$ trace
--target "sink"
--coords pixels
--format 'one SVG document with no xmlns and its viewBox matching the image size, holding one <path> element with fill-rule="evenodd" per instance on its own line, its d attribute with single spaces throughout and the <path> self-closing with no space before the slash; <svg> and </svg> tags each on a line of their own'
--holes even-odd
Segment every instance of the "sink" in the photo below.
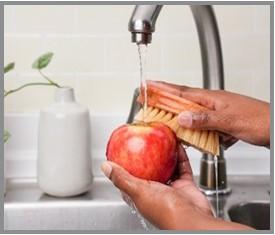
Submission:
<svg viewBox="0 0 275 235">
<path fill-rule="evenodd" d="M 30 230 L 62 230 L 62 232 L 100 230 L 133 231 L 142 231 L 156 229 L 146 221 L 141 221 L 140 216 L 132 211 L 129 207 L 121 198 L 120 192 L 104 177 L 99 176 L 94 178 L 94 182 L 89 192 L 80 196 L 68 198 L 57 198 L 44 194 L 38 187 L 35 179 L 9 179 L 7 182 L 7 191 L 4 202 L 4 229 L 7 231 Z M 226 220 L 230 220 L 249 225 L 257 229 L 269 229 L 269 204 L 270 176 L 260 176 L 228 175 L 228 184 L 232 189 L 232 193 L 227 195 L 220 195 L 217 203 L 215 196 L 208 197 L 215 212 L 215 205 L 219 204 L 218 216 Z M 198 176 L 194 179 L 198 182 Z"/>
<path fill-rule="evenodd" d="M 135 230 L 144 230 L 145 228 L 139 217 L 121 198 L 121 194 L 106 178 L 100 177 L 95 177 L 93 184 L 89 192 L 78 196 L 67 198 L 60 198 L 51 196 L 43 193 L 34 179 L 9 180 L 7 183 L 7 192 L 5 197 L 4 210 L 4 229 L 9 231 L 24 230 L 75 230 Z"/>
<path fill-rule="evenodd" d="M 234 205 L 229 209 L 228 213 L 231 220 L 232 221 L 250 226 L 258 230 L 269 230 L 270 228 L 270 203 L 268 202 L 246 202 L 235 205 Z"/>
</svg>

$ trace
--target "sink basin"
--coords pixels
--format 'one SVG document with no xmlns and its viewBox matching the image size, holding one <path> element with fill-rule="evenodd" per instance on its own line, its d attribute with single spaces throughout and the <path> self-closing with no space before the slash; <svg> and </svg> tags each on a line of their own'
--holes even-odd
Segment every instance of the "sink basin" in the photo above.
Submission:
<svg viewBox="0 0 275 235">
<path fill-rule="evenodd" d="M 37 185 L 36 181 L 31 179 L 17 180 L 9 180 L 7 183 L 7 192 L 5 197 L 4 210 L 4 226 L 5 230 L 71 230 L 146 230 L 145 224 L 149 228 L 149 223 L 142 221 L 136 212 L 130 209 L 128 205 L 121 199 L 121 194 L 109 181 L 102 177 L 96 177 L 89 192 L 78 196 L 65 198 L 53 197 L 43 193 Z"/>
<path fill-rule="evenodd" d="M 31 230 L 59 230 L 71 232 L 72 231 L 111 230 L 124 231 L 151 230 L 155 228 L 147 222 L 142 221 L 137 213 L 133 213 L 129 207 L 121 198 L 120 192 L 104 177 L 95 177 L 93 185 L 88 193 L 76 197 L 66 198 L 60 198 L 52 197 L 43 193 L 37 185 L 35 179 L 10 179 L 7 183 L 7 191 L 4 203 L 4 228 L 6 231 Z M 270 198 L 268 191 L 270 188 L 270 176 L 228 176 L 228 183 L 232 189 L 232 193 L 227 195 L 220 195 L 218 203 L 219 205 L 218 216 L 226 220 L 230 220 L 249 225 L 257 229 L 269 229 L 269 203 L 255 203 L 258 201 L 268 202 Z M 214 208 L 217 203 L 215 195 L 209 199 Z M 241 203 L 243 202 L 255 202 L 253 203 Z M 198 181 L 198 176 L 194 178 Z"/>
<path fill-rule="evenodd" d="M 244 202 L 246 203 L 241 203 L 233 206 L 229 209 L 228 213 L 231 220 L 232 221 L 250 226 L 258 230 L 269 230 L 270 228 L 270 203 L 268 202 Z"/>
</svg>

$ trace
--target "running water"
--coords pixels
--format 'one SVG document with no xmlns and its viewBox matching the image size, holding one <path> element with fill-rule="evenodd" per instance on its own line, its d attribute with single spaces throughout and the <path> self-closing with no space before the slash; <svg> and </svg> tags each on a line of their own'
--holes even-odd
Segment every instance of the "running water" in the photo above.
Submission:
<svg viewBox="0 0 275 235">
<path fill-rule="evenodd" d="M 146 74 L 146 70 L 147 72 L 146 65 L 147 49 L 147 45 L 145 44 L 136 44 L 138 45 L 138 49 L 140 66 L 140 92 L 143 96 L 144 97 L 143 110 L 143 121 L 145 117 L 144 115 L 147 109 L 147 91 Z"/>
<path fill-rule="evenodd" d="M 214 162 L 215 174 L 215 178 L 216 194 L 216 216 L 218 219 L 219 215 L 219 199 L 218 184 L 218 156 L 214 156 Z"/>
<path fill-rule="evenodd" d="M 147 231 L 156 229 L 144 219 L 137 209 L 133 201 L 132 200 L 127 194 L 123 193 L 122 192 L 122 197 L 127 204 L 130 208 L 131 213 L 134 215 L 136 215 L 140 222 L 142 227 L 143 227 L 143 229 Z"/>
</svg>

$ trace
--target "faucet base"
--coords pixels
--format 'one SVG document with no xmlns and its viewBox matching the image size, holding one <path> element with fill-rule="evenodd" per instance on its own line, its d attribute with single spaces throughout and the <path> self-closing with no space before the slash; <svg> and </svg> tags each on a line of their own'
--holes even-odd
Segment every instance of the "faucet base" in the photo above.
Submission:
<svg viewBox="0 0 275 235">
<path fill-rule="evenodd" d="M 200 191 L 204 193 L 204 194 L 208 196 L 212 196 L 217 194 L 220 195 L 224 195 L 229 194 L 233 191 L 232 190 L 231 188 L 219 189 L 217 191 L 212 189 L 208 189 L 202 188 L 200 185 L 199 187 Z"/>
<path fill-rule="evenodd" d="M 203 154 L 203 156 L 201 159 L 200 175 L 199 182 L 199 187 L 204 194 L 209 195 L 213 195 L 217 193 L 220 194 L 227 194 L 231 192 L 231 190 L 228 186 L 227 184 L 226 163 L 225 159 L 223 156 L 223 151 L 224 150 L 220 149 L 220 155 L 217 159 L 217 160 L 216 164 L 213 156 L 209 154 Z"/>
</svg>

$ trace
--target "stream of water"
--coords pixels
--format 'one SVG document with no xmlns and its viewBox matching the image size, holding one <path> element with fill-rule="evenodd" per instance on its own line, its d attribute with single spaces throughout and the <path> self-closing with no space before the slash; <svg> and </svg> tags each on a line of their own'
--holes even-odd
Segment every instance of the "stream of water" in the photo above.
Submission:
<svg viewBox="0 0 275 235">
<path fill-rule="evenodd" d="M 143 96 L 144 97 L 143 110 L 143 121 L 145 117 L 146 116 L 144 116 L 147 109 L 147 90 L 146 75 L 147 69 L 146 65 L 147 51 L 147 45 L 145 44 L 138 44 L 139 63 L 140 65 L 140 92 Z"/>
<path fill-rule="evenodd" d="M 152 225 L 144 219 L 142 215 L 141 215 L 136 207 L 134 202 L 132 200 L 127 194 L 123 193 L 122 192 L 122 197 L 127 204 L 130 208 L 131 213 L 134 215 L 136 215 L 139 220 L 141 225 L 143 229 L 149 231 L 149 230 L 153 230 L 155 229 L 153 225 Z"/>
<path fill-rule="evenodd" d="M 147 60 L 147 45 L 145 44 L 138 44 L 139 63 L 140 75 L 140 92 L 144 98 L 144 102 L 142 107 L 143 111 L 143 120 L 145 119 L 145 115 L 147 108 L 147 84 L 146 80 L 147 72 L 147 64 L 146 66 Z M 215 179 L 216 195 L 216 199 L 215 212 L 216 210 L 215 216 L 219 218 L 219 202 L 218 181 L 218 156 L 214 156 Z M 132 213 L 136 213 L 139 218 L 141 222 L 141 223 L 146 230 L 148 230 L 148 228 L 146 225 L 146 223 L 143 218 L 137 211 L 133 202 L 129 203 L 131 208 Z"/>
</svg>

